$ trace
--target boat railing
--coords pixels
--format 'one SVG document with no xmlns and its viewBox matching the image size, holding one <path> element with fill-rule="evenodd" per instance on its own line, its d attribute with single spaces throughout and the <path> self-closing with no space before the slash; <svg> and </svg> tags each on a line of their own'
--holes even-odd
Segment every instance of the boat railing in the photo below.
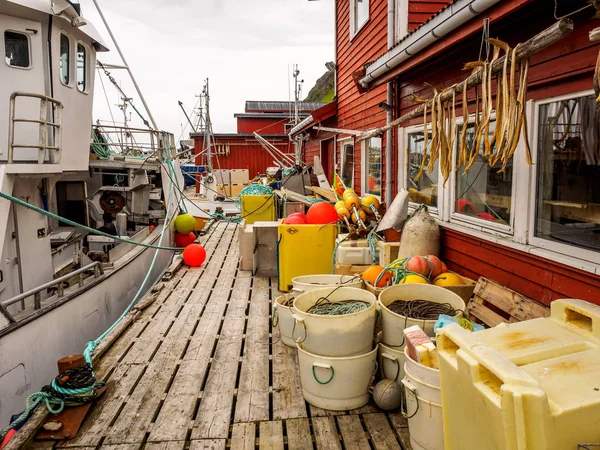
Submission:
<svg viewBox="0 0 600 450">
<path fill-rule="evenodd" d="M 20 302 L 22 310 L 25 310 L 25 300 L 33 295 L 34 301 L 33 305 L 35 310 L 41 309 L 42 303 L 41 293 L 48 289 L 56 287 L 57 290 L 56 295 L 58 299 L 62 298 L 65 294 L 64 282 L 76 276 L 78 277 L 78 284 L 81 289 L 84 285 L 84 273 L 93 270 L 93 274 L 94 278 L 99 278 L 104 272 L 103 267 L 101 262 L 96 261 L 62 276 L 16 296 L 10 299 L 0 302 L 2 312 L 10 322 L 16 322 L 15 317 L 6 308 Z"/>
<path fill-rule="evenodd" d="M 173 134 L 161 131 L 113 125 L 98 124 L 93 126 L 92 133 L 92 150 L 99 158 L 107 158 L 111 156 L 127 156 L 150 157 L 161 158 L 167 154 L 173 159 L 176 154 L 175 140 Z"/>
<path fill-rule="evenodd" d="M 8 163 L 14 163 L 15 149 L 38 149 L 37 164 L 44 164 L 46 157 L 46 151 L 55 151 L 55 157 L 49 161 L 54 164 L 60 163 L 61 153 L 61 123 L 63 106 L 61 102 L 51 97 L 35 93 L 17 92 L 13 92 L 10 97 L 9 136 L 8 159 Z M 38 125 L 38 144 L 33 144 L 15 141 L 15 123 L 30 123 Z M 21 98 L 39 99 L 39 118 L 23 117 L 16 117 L 17 105 L 17 99 Z"/>
</svg>

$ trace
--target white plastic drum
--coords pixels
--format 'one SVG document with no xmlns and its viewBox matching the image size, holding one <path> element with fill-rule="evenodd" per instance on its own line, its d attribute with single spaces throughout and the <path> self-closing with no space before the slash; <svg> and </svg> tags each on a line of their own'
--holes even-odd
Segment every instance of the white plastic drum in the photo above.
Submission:
<svg viewBox="0 0 600 450">
<path fill-rule="evenodd" d="M 447 289 L 433 285 L 419 284 L 400 284 L 389 287 L 379 294 L 379 303 L 382 315 L 382 329 L 383 335 L 382 342 L 389 346 L 401 346 L 404 342 L 403 329 L 419 324 L 423 331 L 431 337 L 435 336 L 433 328 L 436 320 L 411 319 L 399 314 L 392 312 L 387 306 L 395 301 L 400 300 L 408 301 L 413 300 L 425 300 L 442 304 L 447 303 L 451 305 L 457 312 L 456 317 L 461 316 L 465 309 L 465 304 L 461 297 Z"/>
<path fill-rule="evenodd" d="M 374 379 L 377 369 L 377 345 L 370 351 L 361 355 L 349 357 L 327 357 L 314 354 L 307 351 L 298 343 L 298 354 L 303 396 L 307 402 L 316 407 L 331 410 L 349 410 L 361 407 L 369 402 L 371 395 L 368 390 Z"/>
<path fill-rule="evenodd" d="M 362 289 L 363 287 L 363 280 L 358 276 L 345 275 L 327 274 L 319 274 L 315 275 L 311 275 L 299 276 L 292 279 L 293 286 L 292 291 L 296 297 L 303 293 L 314 290 L 329 287 L 336 287 L 341 284 L 347 287 L 352 287 Z"/>
<path fill-rule="evenodd" d="M 294 301 L 293 305 L 295 324 L 292 335 L 292 339 L 303 344 L 303 348 L 309 352 L 325 356 L 334 357 L 361 355 L 370 351 L 373 342 L 376 317 L 376 297 L 365 290 L 351 287 L 338 287 L 313 290 L 300 295 Z M 324 301 L 323 297 L 332 302 L 347 300 L 356 300 L 363 301 L 369 304 L 367 308 L 351 314 L 341 315 L 318 315 L 305 312 L 319 301 Z"/>
<path fill-rule="evenodd" d="M 286 345 L 292 347 L 296 347 L 292 334 L 294 325 L 292 306 L 286 306 L 283 304 L 293 300 L 293 294 L 285 294 L 276 298 L 275 304 L 273 305 L 272 320 L 273 327 L 278 326 L 281 341 Z"/>
<path fill-rule="evenodd" d="M 416 450 L 444 450 L 443 417 L 439 370 L 425 366 L 411 359 L 405 349 L 405 376 L 402 382 L 405 395 L 405 403 L 403 413 L 408 420 L 411 447 Z"/>
</svg>

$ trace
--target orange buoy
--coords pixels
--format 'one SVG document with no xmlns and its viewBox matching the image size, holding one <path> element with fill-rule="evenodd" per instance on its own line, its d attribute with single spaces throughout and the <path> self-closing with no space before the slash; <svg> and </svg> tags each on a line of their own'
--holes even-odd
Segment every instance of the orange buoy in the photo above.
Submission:
<svg viewBox="0 0 600 450">
<path fill-rule="evenodd" d="M 327 202 L 319 202 L 312 205 L 307 212 L 307 220 L 309 224 L 326 224 L 333 223 L 337 222 L 338 218 L 338 213 L 333 205 Z"/>
<path fill-rule="evenodd" d="M 191 267 L 198 267 L 203 264 L 206 258 L 206 252 L 204 248 L 199 244 L 194 243 L 189 245 L 184 249 L 183 254 L 183 259 L 186 264 Z"/>
<path fill-rule="evenodd" d="M 189 234 L 176 233 L 175 238 L 175 242 L 177 247 L 182 248 L 184 248 L 193 243 L 196 239 L 196 235 L 192 232 L 188 233 Z"/>
<path fill-rule="evenodd" d="M 385 269 L 381 266 L 377 265 L 373 265 L 366 270 L 361 276 L 364 281 L 374 286 L 377 279 L 381 273 Z M 392 285 L 392 278 L 391 273 L 386 271 L 382 276 L 378 283 L 376 287 L 384 287 Z"/>
</svg>

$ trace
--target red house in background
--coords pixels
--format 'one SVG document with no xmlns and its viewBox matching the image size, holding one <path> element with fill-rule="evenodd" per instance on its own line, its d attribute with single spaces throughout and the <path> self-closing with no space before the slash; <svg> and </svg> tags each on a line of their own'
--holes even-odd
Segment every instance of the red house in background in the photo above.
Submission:
<svg viewBox="0 0 600 450">
<path fill-rule="evenodd" d="M 286 101 L 246 101 L 244 113 L 234 113 L 237 123 L 237 133 L 215 133 L 212 137 L 212 163 L 213 169 L 249 169 L 250 178 L 265 173 L 267 168 L 275 166 L 273 159 L 256 139 L 253 133 L 258 133 L 266 140 L 284 153 L 290 153 L 293 158 L 294 150 L 293 145 L 290 141 L 287 133 L 293 127 L 294 103 Z M 304 119 L 314 110 L 325 104 L 317 102 L 300 102 L 299 107 L 299 119 Z M 194 140 L 194 153 L 197 155 L 201 153 L 205 154 L 205 134 L 193 133 L 189 137 Z M 207 161 L 204 157 L 200 157 L 196 159 L 197 165 L 206 165 Z"/>
<path fill-rule="evenodd" d="M 442 257 L 453 270 L 475 279 L 482 275 L 547 305 L 556 298 L 579 298 L 600 304 L 600 119 L 595 111 L 593 74 L 600 47 L 589 39 L 589 32 L 600 25 L 595 9 L 585 0 L 557 0 L 557 7 L 545 0 L 465 0 L 443 1 L 389 0 L 336 0 L 336 112 L 311 121 L 307 119 L 290 131 L 290 138 L 302 144 L 306 163 L 317 155 L 326 158 L 346 183 L 360 192 L 377 195 L 389 203 L 401 187 L 411 191 L 411 212 L 423 202 L 442 227 Z M 505 172 L 499 174 L 481 155 L 467 174 L 453 172 L 444 187 L 439 167 L 417 180 L 414 169 L 423 160 L 423 117 L 379 133 L 367 140 L 360 139 L 365 132 L 385 125 L 415 108 L 414 95 L 431 100 L 433 91 L 423 84 L 427 82 L 440 90 L 461 82 L 469 75 L 462 70 L 464 63 L 489 58 L 482 38 L 484 27 L 495 37 L 514 47 L 558 22 L 555 16 L 564 18 L 560 27 L 573 30 L 554 44 L 534 54 L 529 61 L 527 108 L 529 141 L 535 164 L 526 164 L 523 137 Z M 474 120 L 475 94 L 470 90 L 467 140 Z M 457 107 L 457 129 L 462 130 L 462 111 Z"/>
</svg>

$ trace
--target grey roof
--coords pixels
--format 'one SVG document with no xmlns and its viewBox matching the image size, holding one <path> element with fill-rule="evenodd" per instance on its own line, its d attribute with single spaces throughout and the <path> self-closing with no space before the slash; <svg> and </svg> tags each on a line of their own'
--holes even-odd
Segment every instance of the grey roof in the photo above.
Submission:
<svg viewBox="0 0 600 450">
<path fill-rule="evenodd" d="M 259 112 L 247 113 L 235 113 L 233 118 L 252 118 L 273 119 L 280 119 L 288 117 L 291 119 L 293 116 L 293 111 L 290 117 L 289 111 L 283 111 L 285 112 L 273 113 L 263 113 Z M 298 117 L 302 118 L 306 117 L 309 113 L 305 112 L 300 112 Z"/>
<path fill-rule="evenodd" d="M 245 106 L 245 111 L 290 111 L 294 111 L 294 102 L 286 101 L 246 101 Z M 319 108 L 325 105 L 327 103 L 319 102 L 299 102 L 299 109 L 302 111 L 311 111 Z"/>
</svg>

